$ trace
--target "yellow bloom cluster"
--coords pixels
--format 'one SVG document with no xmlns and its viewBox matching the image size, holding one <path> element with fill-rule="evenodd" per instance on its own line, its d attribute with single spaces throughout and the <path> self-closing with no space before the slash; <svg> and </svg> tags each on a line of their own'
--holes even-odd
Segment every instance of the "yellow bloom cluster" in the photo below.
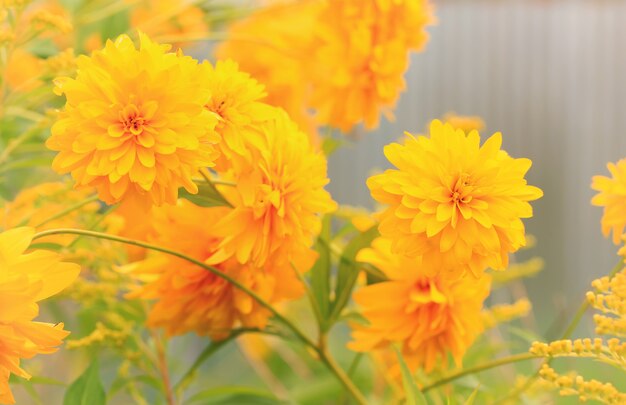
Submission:
<svg viewBox="0 0 626 405">
<path fill-rule="evenodd" d="M 367 183 L 374 199 L 387 207 L 377 215 L 381 237 L 373 242 L 372 247 L 359 252 L 357 260 L 375 265 L 390 280 L 367 286 L 356 292 L 354 297 L 370 325 L 354 327 L 352 348 L 361 351 L 387 347 L 392 343 L 400 343 L 407 363 L 413 369 L 421 367 L 427 372 L 445 364 L 449 352 L 458 366 L 467 349 L 483 329 L 527 314 L 531 308 L 530 301 L 523 299 L 511 305 L 496 306 L 481 313 L 484 300 L 490 292 L 491 277 L 483 273 L 489 267 L 500 271 L 508 266 L 508 255 L 525 245 L 524 225 L 520 219 L 533 216 L 529 202 L 542 196 L 542 190 L 528 185 L 524 177 L 531 163 L 528 159 L 514 159 L 500 149 L 501 135 L 496 133 L 481 146 L 478 131 L 472 131 L 467 134 L 462 130 L 436 120 L 430 125 L 430 137 L 407 135 L 403 143 L 388 145 L 384 153 L 397 168 L 370 177 Z M 534 269 L 519 269 L 516 273 L 538 271 Z M 531 262 L 531 266 L 540 267 L 541 263 Z"/>
<path fill-rule="evenodd" d="M 32 321 L 39 313 L 38 302 L 54 295 L 67 287 L 78 275 L 80 269 L 78 265 L 62 262 L 58 254 L 51 252 L 38 250 L 25 253 L 32 240 L 34 229 L 20 227 L 0 233 L 0 403 L 14 404 L 14 399 L 8 384 L 9 376 L 13 374 L 27 379 L 31 377 L 20 365 L 20 359 L 31 358 L 37 354 L 53 353 L 69 333 L 63 329 L 63 323 L 51 324 Z"/>
<path fill-rule="evenodd" d="M 284 4 L 277 4 L 264 8 L 232 26 L 229 31 L 229 38 L 218 50 L 218 56 L 233 58 L 268 87 L 271 101 L 284 108 L 301 123 L 307 124 L 306 108 L 312 107 L 317 110 L 316 121 L 320 124 L 331 125 L 347 132 L 360 122 L 369 128 L 377 127 L 381 113 L 391 117 L 391 111 L 405 85 L 403 76 L 408 66 L 408 52 L 422 49 L 428 37 L 424 28 L 433 22 L 430 4 L 425 0 L 342 0 L 336 1 L 306 0 Z"/>
<path fill-rule="evenodd" d="M 432 272 L 424 271 L 424 264 L 418 259 L 392 253 L 390 240 L 379 238 L 372 243 L 372 248 L 360 250 L 357 260 L 373 264 L 383 271 L 390 280 L 362 288 L 354 294 L 354 299 L 363 309 L 363 314 L 371 324 L 367 327 L 355 326 L 353 333 L 354 342 L 349 345 L 353 350 L 368 352 L 372 350 L 387 347 L 392 343 L 398 342 L 402 344 L 402 353 L 411 368 L 423 367 L 427 372 L 448 362 L 446 353 L 450 352 L 457 365 L 460 365 L 463 354 L 483 329 L 481 314 L 482 305 L 489 292 L 490 280 L 488 276 L 477 279 L 470 277 L 456 279 Z"/>
<path fill-rule="evenodd" d="M 529 300 L 525 298 L 521 298 L 512 304 L 501 304 L 492 306 L 483 312 L 483 322 L 486 328 L 492 328 L 501 323 L 505 323 L 515 319 L 524 317 L 528 315 L 532 308 L 532 306 Z"/>
<path fill-rule="evenodd" d="M 204 107 L 210 96 L 206 80 L 197 61 L 180 53 L 167 53 L 167 47 L 153 42 L 145 35 L 140 33 L 141 45 L 137 50 L 130 38 L 124 34 L 114 42 L 109 40 L 104 49 L 93 53 L 91 57 L 81 56 L 78 60 L 78 73 L 76 79 L 64 78 L 56 80 L 58 94 L 65 94 L 67 101 L 58 121 L 52 126 L 52 135 L 47 142 L 47 147 L 59 152 L 53 161 L 53 168 L 60 173 L 71 172 L 79 188 L 96 187 L 101 199 L 110 204 L 132 197 L 157 205 L 175 203 L 180 186 L 192 193 L 197 193 L 197 186 L 190 178 L 199 168 L 212 165 L 217 155 L 213 145 L 219 141 L 219 136 L 213 131 L 218 119 Z"/>
<path fill-rule="evenodd" d="M 626 337 L 626 270 L 622 270 L 613 277 L 603 277 L 592 282 L 595 291 L 591 291 L 587 293 L 587 299 L 591 306 L 608 315 L 594 314 L 594 320 L 596 327 L 596 333 L 604 335 L 608 334 L 622 337 Z"/>
<path fill-rule="evenodd" d="M 540 375 L 544 380 L 549 382 L 554 386 L 560 389 L 559 393 L 564 396 L 577 395 L 580 401 L 595 400 L 607 404 L 622 404 L 626 403 L 626 394 L 620 393 L 611 383 L 605 383 L 595 380 L 586 381 L 580 376 L 572 377 L 558 374 L 557 372 L 545 363 L 540 370 Z"/>
<path fill-rule="evenodd" d="M 515 263 L 511 263 L 505 272 L 494 272 L 492 275 L 494 283 L 500 285 L 508 283 L 512 281 L 534 276 L 544 268 L 545 264 L 544 260 L 537 256 L 526 261 Z"/>
<path fill-rule="evenodd" d="M 619 244 L 626 226 L 626 199 L 626 159 L 622 159 L 616 163 L 608 163 L 607 167 L 612 176 L 611 178 L 604 176 L 593 176 L 592 188 L 599 192 L 591 201 L 593 205 L 604 207 L 603 215 L 601 220 L 602 232 L 606 238 L 612 231 L 612 239 L 615 244 Z"/>
<path fill-rule="evenodd" d="M 392 241 L 392 250 L 396 253 L 422 258 L 428 271 L 448 274 L 452 277 L 461 277 L 467 272 L 479 277 L 487 267 L 497 270 L 504 270 L 508 264 L 508 255 L 525 245 L 524 226 L 520 218 L 532 217 L 532 208 L 528 202 L 540 198 L 543 193 L 539 188 L 528 185 L 524 177 L 532 163 L 527 159 L 514 159 L 500 149 L 502 139 L 499 133 L 494 134 L 481 146 L 478 131 L 467 133 L 436 120 L 431 123 L 430 137 L 408 135 L 405 144 L 389 144 L 385 149 L 385 155 L 397 168 L 369 178 L 367 183 L 375 200 L 389 207 L 382 213 L 379 229 L 382 235 Z"/>
</svg>

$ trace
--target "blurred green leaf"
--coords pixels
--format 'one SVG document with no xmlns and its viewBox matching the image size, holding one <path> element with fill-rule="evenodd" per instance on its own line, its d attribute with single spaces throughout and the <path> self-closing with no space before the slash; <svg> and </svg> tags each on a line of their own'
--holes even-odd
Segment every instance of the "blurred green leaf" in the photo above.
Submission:
<svg viewBox="0 0 626 405">
<path fill-rule="evenodd" d="M 473 405 L 476 399 L 477 395 L 479 391 L 480 386 L 477 386 L 475 389 L 465 402 L 464 405 Z"/>
<path fill-rule="evenodd" d="M 198 194 L 191 194 L 182 187 L 179 191 L 179 195 L 180 197 L 188 200 L 198 206 L 203 207 L 230 206 L 230 204 L 222 195 L 213 184 L 203 182 L 198 185 Z"/>
<path fill-rule="evenodd" d="M 259 405 L 275 405 L 284 403 L 268 392 L 246 387 L 228 386 L 224 386 L 205 390 L 197 393 L 184 402 L 189 405 L 200 403 L 204 405 L 227 405 L 236 404 Z"/>
<path fill-rule="evenodd" d="M 403 385 L 405 392 L 407 405 L 428 405 L 428 403 L 422 392 L 419 389 L 416 384 L 413 376 L 403 358 L 399 350 L 395 347 L 394 347 L 401 369 L 402 375 Z"/>
<path fill-rule="evenodd" d="M 344 144 L 344 141 L 340 139 L 333 138 L 329 136 L 323 139 L 322 145 L 321 147 L 324 154 L 324 155 L 329 156 L 338 149 Z"/>
<path fill-rule="evenodd" d="M 335 299 L 331 306 L 331 312 L 328 324 L 332 324 L 339 316 L 344 307 L 346 306 L 350 299 L 352 291 L 358 277 L 360 270 L 355 260 L 358 252 L 371 244 L 372 240 L 376 238 L 379 234 L 375 226 L 363 233 L 360 233 L 349 242 L 342 253 L 338 269 L 335 293 Z"/>
<path fill-rule="evenodd" d="M 318 260 L 316 262 L 310 272 L 311 282 L 311 288 L 320 312 L 322 320 L 327 320 L 330 306 L 330 284 L 331 262 L 331 254 L 329 245 L 329 241 L 331 236 L 331 216 L 326 215 L 322 221 L 322 229 L 319 236 L 316 249 L 319 254 Z"/>
<path fill-rule="evenodd" d="M 106 395 L 99 376 L 99 366 L 96 358 L 80 377 L 74 382 L 70 386 L 66 392 L 63 404 L 66 405 L 104 405 L 106 402 Z"/>
</svg>

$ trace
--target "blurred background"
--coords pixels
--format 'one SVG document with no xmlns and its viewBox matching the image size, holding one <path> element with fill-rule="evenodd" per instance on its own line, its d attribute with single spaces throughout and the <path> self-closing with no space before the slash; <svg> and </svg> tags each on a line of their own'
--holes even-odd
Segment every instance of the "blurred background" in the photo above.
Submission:
<svg viewBox="0 0 626 405">
<path fill-rule="evenodd" d="M 384 122 L 377 131 L 359 136 L 359 140 L 337 151 L 330 159 L 331 192 L 338 202 L 373 207 L 365 181 L 372 171 L 389 168 L 383 153 L 383 146 L 396 140 L 405 132 L 423 133 L 429 121 L 452 111 L 461 115 L 478 115 L 484 119 L 487 128 L 481 133 L 483 140 L 497 130 L 503 133 L 503 148 L 513 156 L 529 158 L 534 162 L 528 176 L 529 183 L 541 187 L 546 195 L 534 204 L 534 217 L 526 222 L 528 232 L 537 236 L 537 245 L 531 251 L 545 259 L 546 267 L 535 278 L 528 281 L 529 295 L 536 308 L 542 308 L 540 328 L 558 328 L 560 321 L 566 322 L 577 309 L 592 280 L 608 273 L 617 262 L 617 247 L 602 237 L 600 225 L 601 208 L 591 206 L 591 177 L 596 174 L 607 175 L 606 163 L 626 157 L 626 62 L 623 39 L 626 35 L 626 2 L 617 0 L 595 1 L 558 0 L 435 0 L 437 25 L 429 28 L 431 38 L 424 52 L 414 55 L 406 78 L 407 88 L 398 105 L 395 122 Z"/>
</svg>

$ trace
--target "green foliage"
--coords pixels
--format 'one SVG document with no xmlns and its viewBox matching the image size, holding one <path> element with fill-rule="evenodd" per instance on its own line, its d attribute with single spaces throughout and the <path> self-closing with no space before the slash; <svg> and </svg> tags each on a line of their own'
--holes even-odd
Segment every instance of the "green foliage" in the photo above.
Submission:
<svg viewBox="0 0 626 405">
<path fill-rule="evenodd" d="M 406 405 L 428 405 L 428 402 L 423 394 L 419 389 L 415 381 L 414 377 L 410 371 L 402 355 L 398 349 L 394 347 L 401 369 L 403 385 L 406 397 Z"/>
<path fill-rule="evenodd" d="M 192 194 L 183 188 L 179 189 L 179 197 L 186 199 L 195 204 L 201 207 L 231 206 L 230 204 L 217 189 L 214 184 L 207 182 L 201 182 L 198 186 L 198 194 Z"/>
<path fill-rule="evenodd" d="M 63 405 L 104 405 L 106 402 L 106 396 L 104 388 L 100 380 L 99 371 L 99 366 L 96 358 L 78 379 L 69 386 L 64 398 Z"/>
</svg>

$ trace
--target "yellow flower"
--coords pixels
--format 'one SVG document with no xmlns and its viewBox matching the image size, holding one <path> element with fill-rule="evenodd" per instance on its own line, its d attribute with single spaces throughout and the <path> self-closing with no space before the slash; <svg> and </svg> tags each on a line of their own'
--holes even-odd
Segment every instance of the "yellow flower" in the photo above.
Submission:
<svg viewBox="0 0 626 405">
<path fill-rule="evenodd" d="M 431 123 L 430 137 L 409 135 L 404 145 L 392 144 L 385 147 L 385 155 L 397 168 L 369 178 L 367 183 L 375 200 L 389 206 L 381 215 L 380 233 L 393 241 L 392 250 L 396 253 L 422 257 L 427 268 L 434 272 L 448 272 L 459 276 L 470 270 L 477 277 L 488 267 L 498 270 L 504 270 L 508 264 L 508 253 L 514 252 L 525 244 L 524 226 L 521 220 L 532 216 L 532 208 L 528 202 L 542 197 L 541 189 L 528 185 L 524 177 L 531 165 L 530 159 L 514 159 L 500 149 L 502 136 L 497 132 L 481 146 L 479 132 L 473 131 L 468 134 L 436 120 Z"/>
<path fill-rule="evenodd" d="M 258 101 L 265 96 L 264 87 L 246 73 L 240 71 L 237 64 L 231 60 L 218 61 L 214 67 L 206 61 L 202 64 L 203 74 L 208 78 L 210 98 L 206 105 L 207 109 L 216 115 L 218 120 L 216 131 L 221 138 L 218 148 L 222 154 L 216 164 L 216 171 L 223 171 L 229 168 L 234 157 L 246 155 L 244 140 L 248 136 L 249 132 L 254 130 L 254 125 L 269 118 L 274 113 L 267 105 Z"/>
<path fill-rule="evenodd" d="M 167 255 L 156 254 L 130 266 L 134 274 L 147 282 L 129 296 L 157 300 L 149 314 L 148 323 L 151 327 L 164 327 L 169 335 L 177 335 L 191 331 L 217 339 L 226 337 L 231 329 L 238 324 L 248 327 L 264 328 L 270 315 L 269 311 L 259 305 L 253 298 L 212 273 L 186 261 Z M 152 242 L 180 252 L 204 262 L 212 262 L 217 269 L 238 281 L 272 304 L 297 298 L 302 294 L 303 289 L 292 268 L 271 263 L 264 267 L 256 267 L 250 264 L 240 264 L 233 258 L 217 262 L 213 260 L 221 240 L 207 224 L 214 224 L 230 210 L 224 207 L 208 208 L 198 207 L 182 199 L 177 206 L 165 206 L 153 209 L 153 225 L 155 230 Z"/>
<path fill-rule="evenodd" d="M 96 187 L 101 199 L 110 205 L 132 195 L 153 204 L 175 203 L 179 186 L 192 193 L 198 192 L 191 178 L 199 167 L 210 166 L 217 155 L 213 146 L 220 139 L 213 131 L 216 121 L 216 117 L 203 107 L 209 99 L 209 93 L 197 61 L 180 53 L 166 53 L 167 47 L 153 42 L 145 35 L 140 33 L 141 45 L 137 50 L 128 36 L 122 35 L 114 42 L 108 41 L 103 50 L 94 52 L 91 57 L 82 56 L 77 60 L 78 72 L 76 79 L 65 78 L 57 80 L 57 91 L 66 95 L 67 101 L 58 121 L 52 126 L 52 135 L 46 143 L 49 148 L 59 152 L 53 161 L 53 168 L 60 173 L 71 172 L 79 187 Z"/>
<path fill-rule="evenodd" d="M 219 59 L 232 59 L 239 63 L 241 70 L 249 73 L 266 87 L 268 95 L 265 101 L 271 105 L 281 107 L 287 111 L 289 115 L 310 138 L 313 144 L 317 144 L 316 125 L 312 116 L 307 110 L 310 91 L 309 80 L 305 74 L 305 64 L 310 62 L 310 46 L 312 39 L 311 33 L 315 27 L 317 14 L 321 8 L 322 2 L 318 0 L 306 0 L 302 1 L 292 1 L 290 5 L 273 2 L 252 13 L 246 18 L 231 25 L 228 30 L 228 40 L 220 44 L 215 52 Z"/>
<path fill-rule="evenodd" d="M 32 321 L 38 314 L 38 302 L 58 293 L 72 283 L 79 273 L 79 265 L 61 262 L 58 254 L 46 251 L 35 251 L 25 254 L 34 234 L 34 228 L 17 228 L 0 233 L 0 403 L 11 404 L 15 402 L 8 383 L 10 373 L 27 379 L 31 377 L 20 365 L 20 359 L 31 358 L 37 354 L 53 353 L 69 333 L 63 329 L 63 323 L 51 324 Z"/>
<path fill-rule="evenodd" d="M 317 110 L 319 122 L 339 128 L 346 133 L 362 121 L 368 129 L 377 127 L 381 113 L 392 119 L 392 111 L 400 94 L 405 88 L 404 74 L 408 67 L 409 52 L 422 49 L 428 38 L 425 27 L 432 22 L 431 8 L 426 0 L 343 0 L 325 2 L 314 29 L 314 40 L 311 46 L 311 54 L 307 56 L 313 92 L 310 104 Z"/>
<path fill-rule="evenodd" d="M 166 39 L 168 43 L 174 41 L 173 45 L 175 48 L 187 46 L 190 42 L 184 41 L 185 37 L 203 36 L 208 32 L 208 26 L 203 11 L 191 2 L 184 3 L 177 0 L 144 0 L 141 4 L 133 9 L 130 16 L 131 26 L 146 33 L 147 35 L 156 40 Z M 180 42 L 175 38 L 181 38 Z"/>
<path fill-rule="evenodd" d="M 221 251 L 217 260 L 234 255 L 240 263 L 252 263 L 260 267 L 269 262 L 303 260 L 296 267 L 303 272 L 308 268 L 313 257 L 309 249 L 321 226 L 320 214 L 334 210 L 337 206 L 324 187 L 329 181 L 326 174 L 326 159 L 322 153 L 314 151 L 305 134 L 300 132 L 284 111 L 276 109 L 274 118 L 258 125 L 256 131 L 249 133 L 246 139 L 249 157 L 233 161 L 232 177 L 237 186 L 224 190 L 225 195 L 235 208 L 215 225 L 215 231 L 224 238 L 220 245 Z"/>
<path fill-rule="evenodd" d="M 21 48 L 17 48 L 11 53 L 7 63 L 4 78 L 9 87 L 14 91 L 21 92 L 28 92 L 42 85 L 41 76 L 42 61 L 35 56 Z"/>
<path fill-rule="evenodd" d="M 94 201 L 81 206 L 64 215 L 64 213 L 69 207 L 83 203 L 90 197 L 92 190 L 74 190 L 68 182 L 50 182 L 23 189 L 13 201 L 5 203 L 0 210 L 0 228 L 9 229 L 21 226 L 28 226 L 33 227 L 40 231 L 57 228 L 72 228 L 83 227 L 95 220 L 95 216 L 101 205 Z M 39 239 L 39 242 L 65 244 L 73 241 L 76 237 L 72 235 L 54 235 Z"/>
<path fill-rule="evenodd" d="M 445 366 L 447 362 L 447 354 L 450 353 L 456 364 L 460 365 L 464 353 L 483 329 L 481 311 L 483 302 L 489 293 L 490 279 L 487 275 L 477 280 L 471 277 L 453 279 L 440 275 L 430 277 L 434 272 L 426 270 L 420 260 L 392 253 L 390 241 L 379 237 L 372 243 L 372 247 L 361 250 L 357 256 L 357 260 L 375 265 L 388 276 L 389 280 L 361 288 L 354 295 L 355 302 L 362 308 L 362 313 L 369 322 L 369 326 L 357 326 L 353 332 L 354 341 L 348 345 L 352 350 L 367 352 L 379 348 L 384 348 L 393 343 L 401 343 L 403 356 L 412 370 L 422 367 L 427 372 L 438 366 Z"/>
<path fill-rule="evenodd" d="M 603 176 L 593 176 L 592 189 L 600 192 L 591 200 L 593 205 L 605 207 L 601 221 L 602 231 L 605 237 L 608 237 L 612 230 L 613 236 L 612 240 L 615 244 L 619 244 L 626 225 L 626 159 L 622 159 L 616 163 L 608 163 L 607 167 L 612 176 L 611 178 Z"/>
<path fill-rule="evenodd" d="M 485 122 L 481 117 L 477 116 L 466 116 L 458 115 L 454 112 L 450 112 L 443 116 L 442 121 L 451 125 L 456 129 L 460 129 L 467 133 L 473 130 L 480 131 L 485 128 Z"/>
</svg>

